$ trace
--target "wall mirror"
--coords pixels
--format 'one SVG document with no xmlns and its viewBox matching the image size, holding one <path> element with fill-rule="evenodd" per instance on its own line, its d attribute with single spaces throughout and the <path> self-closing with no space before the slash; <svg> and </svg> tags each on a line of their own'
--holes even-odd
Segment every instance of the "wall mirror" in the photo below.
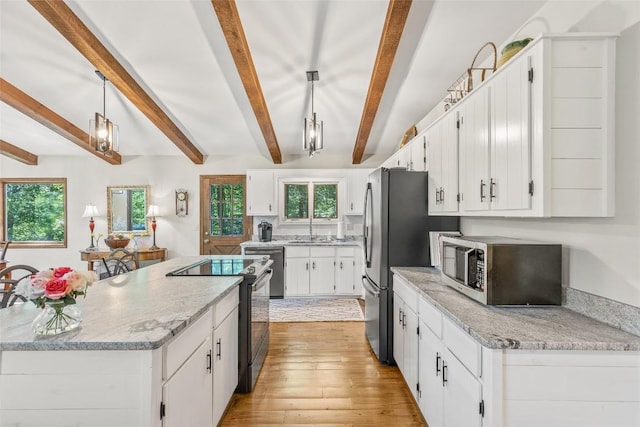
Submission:
<svg viewBox="0 0 640 427">
<path fill-rule="evenodd" d="M 136 186 L 107 186 L 107 215 L 108 233 L 137 234 L 148 234 L 148 226 L 146 214 L 149 203 L 150 193 L 149 185 L 140 185 Z"/>
</svg>

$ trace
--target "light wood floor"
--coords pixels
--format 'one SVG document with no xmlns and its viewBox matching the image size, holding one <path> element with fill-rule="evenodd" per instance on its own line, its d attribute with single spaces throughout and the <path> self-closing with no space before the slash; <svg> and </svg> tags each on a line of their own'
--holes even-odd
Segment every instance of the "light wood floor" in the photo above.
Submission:
<svg viewBox="0 0 640 427">
<path fill-rule="evenodd" d="M 370 350 L 364 334 L 364 322 L 303 322 L 299 323 L 271 323 L 270 328 L 270 344 L 268 356 L 252 393 L 235 395 L 225 416 L 221 422 L 221 426 L 274 424 L 281 425 L 308 424 L 319 425 L 358 425 L 411 426 L 426 425 L 397 367 L 381 365 Z"/>
</svg>

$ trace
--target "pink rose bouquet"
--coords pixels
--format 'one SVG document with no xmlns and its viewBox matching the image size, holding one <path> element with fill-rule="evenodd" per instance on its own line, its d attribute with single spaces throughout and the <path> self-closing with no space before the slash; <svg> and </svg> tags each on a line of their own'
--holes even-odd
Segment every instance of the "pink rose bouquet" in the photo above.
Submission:
<svg viewBox="0 0 640 427">
<path fill-rule="evenodd" d="M 15 288 L 15 293 L 21 295 L 30 300 L 40 307 L 44 308 L 45 304 L 54 302 L 58 305 L 70 305 L 76 303 L 76 298 L 80 295 L 86 295 L 86 288 L 97 279 L 96 274 L 92 271 L 83 272 L 74 270 L 69 267 L 59 267 L 51 270 L 41 271 L 31 276 L 29 281 L 22 281 L 19 286 Z"/>
</svg>

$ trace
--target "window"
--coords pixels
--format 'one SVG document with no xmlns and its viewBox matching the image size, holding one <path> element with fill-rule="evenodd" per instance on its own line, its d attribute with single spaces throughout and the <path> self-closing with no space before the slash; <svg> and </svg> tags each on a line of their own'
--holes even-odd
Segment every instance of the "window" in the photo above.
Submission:
<svg viewBox="0 0 640 427">
<path fill-rule="evenodd" d="M 312 206 L 312 218 L 316 219 L 337 220 L 339 215 L 338 208 L 338 194 L 339 182 L 301 182 L 284 182 L 283 186 L 284 214 L 283 221 L 294 221 L 303 220 L 308 221 L 310 213 L 310 206 Z"/>
<path fill-rule="evenodd" d="M 211 236 L 242 236 L 244 233 L 243 227 L 244 213 L 244 185 L 240 184 L 214 184 L 210 186 L 211 202 L 210 219 L 211 217 Z"/>
<path fill-rule="evenodd" d="M 2 201 L 3 235 L 4 239 L 12 241 L 14 246 L 47 247 L 66 247 L 66 178 L 49 178 L 37 179 L 0 179 L 2 186 Z"/>
</svg>

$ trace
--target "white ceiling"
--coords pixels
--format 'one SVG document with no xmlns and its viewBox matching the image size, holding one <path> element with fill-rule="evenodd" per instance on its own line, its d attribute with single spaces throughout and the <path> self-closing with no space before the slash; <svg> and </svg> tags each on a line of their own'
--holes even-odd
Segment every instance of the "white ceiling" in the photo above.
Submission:
<svg viewBox="0 0 640 427">
<path fill-rule="evenodd" d="M 124 0 L 120 1 L 80 0 L 66 2 L 69 6 L 171 118 L 205 156 L 248 154 L 258 152 L 271 159 L 209 0 Z M 318 69 L 320 78 L 315 87 L 315 110 L 324 123 L 325 153 L 351 159 L 388 4 L 381 0 L 236 0 L 237 7 L 284 161 L 302 156 L 301 135 L 303 117 L 309 113 L 309 86 L 305 72 Z M 469 66 L 477 50 L 488 40 L 500 46 L 545 2 L 528 0 L 470 1 L 446 0 L 432 1 L 414 0 L 395 60 L 364 155 L 393 153 L 406 129 L 423 118 L 446 94 L 447 87 Z M 24 0 L 0 0 L 0 76 L 87 132 L 90 118 L 102 109 L 102 81 L 94 74 L 94 67 L 31 6 Z M 106 115 L 119 126 L 121 156 L 152 155 L 182 155 L 181 151 L 121 94 L 107 83 Z M 0 102 L 0 138 L 37 155 L 92 155 L 8 106 Z"/>
</svg>

